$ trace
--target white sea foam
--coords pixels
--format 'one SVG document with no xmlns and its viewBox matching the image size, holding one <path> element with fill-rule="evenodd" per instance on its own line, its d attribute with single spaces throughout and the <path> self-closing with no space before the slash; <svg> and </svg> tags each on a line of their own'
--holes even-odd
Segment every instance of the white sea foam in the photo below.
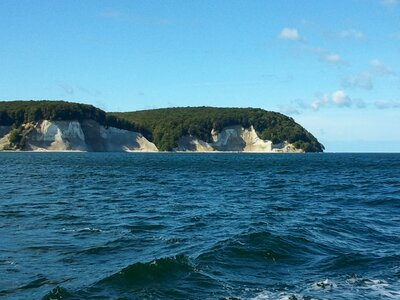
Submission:
<svg viewBox="0 0 400 300">
<path fill-rule="evenodd" d="M 82 228 L 69 230 L 65 228 L 61 229 L 64 231 L 79 232 L 104 232 L 101 229 L 93 227 L 86 227 Z"/>
<path fill-rule="evenodd" d="M 102 232 L 102 230 L 97 228 L 90 227 L 86 227 L 81 229 L 77 230 L 80 232 L 86 231 L 93 232 Z"/>
<path fill-rule="evenodd" d="M 320 281 L 319 281 L 312 284 L 312 288 L 316 290 L 332 290 L 338 286 L 336 284 L 332 282 L 327 279 L 324 280 Z"/>
<path fill-rule="evenodd" d="M 346 280 L 348 283 L 354 285 L 361 291 L 367 292 L 376 297 L 384 297 L 390 299 L 400 299 L 400 290 L 394 287 L 385 280 L 377 279 L 372 279 L 357 277 L 352 277 Z"/>
<path fill-rule="evenodd" d="M 260 293 L 253 298 L 250 299 L 253 300 L 304 300 L 304 298 L 302 295 L 298 294 L 277 293 L 275 293 L 267 291 L 264 291 Z"/>
</svg>

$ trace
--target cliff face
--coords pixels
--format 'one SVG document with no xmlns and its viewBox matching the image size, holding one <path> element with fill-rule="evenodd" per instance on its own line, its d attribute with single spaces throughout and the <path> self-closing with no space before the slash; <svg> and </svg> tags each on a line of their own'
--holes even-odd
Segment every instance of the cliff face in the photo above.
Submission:
<svg viewBox="0 0 400 300">
<path fill-rule="evenodd" d="M 136 132 L 110 127 L 107 128 L 92 120 L 76 121 L 54 121 L 42 120 L 44 121 L 27 123 L 21 126 L 20 139 L 21 142 L 19 148 L 10 141 L 12 134 L 11 126 L 0 126 L 0 150 L 53 151 L 83 151 L 112 152 L 133 151 L 154 152 L 158 151 L 157 147 L 149 141 L 141 134 Z M 266 153 L 279 152 L 302 152 L 302 150 L 297 149 L 292 145 L 286 142 L 278 144 L 274 144 L 270 141 L 260 139 L 252 125 L 248 130 L 240 126 L 229 126 L 218 132 L 213 129 L 211 133 L 213 142 L 209 143 L 190 136 L 182 136 L 179 140 L 176 151 L 196 151 L 200 152 L 223 151 L 252 152 L 262 152 Z"/>
<path fill-rule="evenodd" d="M 212 151 L 229 151 L 252 152 L 263 152 L 267 153 L 278 152 L 304 152 L 301 150 L 297 149 L 292 145 L 286 142 L 278 144 L 274 144 L 270 141 L 260 139 L 252 125 L 248 130 L 240 126 L 231 126 L 225 128 L 220 132 L 213 130 L 212 135 L 213 142 L 209 143 L 190 136 L 185 136 L 180 139 L 178 143 L 178 148 L 175 150 L 182 151 L 199 151 L 203 152 Z"/>
<path fill-rule="evenodd" d="M 155 145 L 147 140 L 139 133 L 110 127 L 106 128 L 91 120 L 86 120 L 81 122 L 75 121 L 52 121 L 45 120 L 35 123 L 28 123 L 23 125 L 22 135 L 24 140 L 21 146 L 21 150 L 40 151 L 108 151 L 112 152 L 129 151 L 144 151 L 149 152 L 158 151 Z M 0 139 L 0 150 L 4 150 L 8 148 L 12 148 L 10 144 L 10 132 Z M 1 132 L 5 133 L 6 129 Z"/>
</svg>

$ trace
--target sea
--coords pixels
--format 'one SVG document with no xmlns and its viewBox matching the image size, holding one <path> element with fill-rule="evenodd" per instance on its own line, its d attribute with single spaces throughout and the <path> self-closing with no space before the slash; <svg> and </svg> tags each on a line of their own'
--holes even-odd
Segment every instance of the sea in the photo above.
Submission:
<svg viewBox="0 0 400 300">
<path fill-rule="evenodd" d="M 11 299 L 266 299 L 400 299 L 400 154 L 341 154 L 335 153 L 295 154 L 201 153 L 25 153 L 8 152 L 0 155 L 0 299 Z"/>
</svg>

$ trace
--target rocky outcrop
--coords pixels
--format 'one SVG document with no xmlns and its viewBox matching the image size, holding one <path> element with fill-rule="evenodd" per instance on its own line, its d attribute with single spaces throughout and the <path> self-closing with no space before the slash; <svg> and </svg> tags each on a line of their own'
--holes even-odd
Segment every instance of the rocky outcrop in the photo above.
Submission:
<svg viewBox="0 0 400 300">
<path fill-rule="evenodd" d="M 35 123 L 27 123 L 22 126 L 23 143 L 20 144 L 21 150 L 34 151 L 106 151 L 110 152 L 133 151 L 140 151 L 153 152 L 158 150 L 154 144 L 150 142 L 139 133 L 134 132 L 111 127 L 105 128 L 93 120 L 75 121 L 52 121 L 45 120 Z M 0 150 L 10 149 L 11 147 L 9 139 L 10 135 L 6 133 L 0 141 Z"/>
<path fill-rule="evenodd" d="M 81 125 L 78 121 L 49 121 L 45 120 L 36 124 L 31 123 L 24 125 L 25 129 L 30 131 L 25 134 L 25 141 L 23 146 L 23 150 L 38 150 L 61 151 L 71 150 L 80 151 L 87 151 L 87 146 L 85 140 L 85 136 L 82 130 Z"/>
<path fill-rule="evenodd" d="M 201 152 L 218 151 L 227 151 L 250 152 L 262 152 L 266 153 L 279 152 L 303 152 L 303 151 L 295 148 L 292 144 L 285 142 L 278 144 L 274 144 L 270 141 L 260 139 L 252 125 L 248 130 L 240 126 L 231 126 L 225 128 L 220 132 L 213 130 L 212 135 L 213 142 L 209 143 L 190 136 L 181 137 L 178 143 L 177 151 L 197 151 Z"/>
</svg>

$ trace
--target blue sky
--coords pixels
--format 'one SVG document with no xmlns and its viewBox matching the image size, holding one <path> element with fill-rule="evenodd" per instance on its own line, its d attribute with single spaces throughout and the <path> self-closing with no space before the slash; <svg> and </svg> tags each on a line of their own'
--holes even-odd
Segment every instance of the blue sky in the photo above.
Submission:
<svg viewBox="0 0 400 300">
<path fill-rule="evenodd" d="M 304 0 L 229 0 L 131 1 L 89 0 L 84 1 L 66 0 L 0 0 L 0 99 L 58 99 L 93 104 L 107 111 L 123 111 L 176 106 L 258 107 L 287 114 L 309 130 L 331 151 L 381 151 L 400 152 L 400 0 L 338 0 L 334 1 Z"/>
</svg>

